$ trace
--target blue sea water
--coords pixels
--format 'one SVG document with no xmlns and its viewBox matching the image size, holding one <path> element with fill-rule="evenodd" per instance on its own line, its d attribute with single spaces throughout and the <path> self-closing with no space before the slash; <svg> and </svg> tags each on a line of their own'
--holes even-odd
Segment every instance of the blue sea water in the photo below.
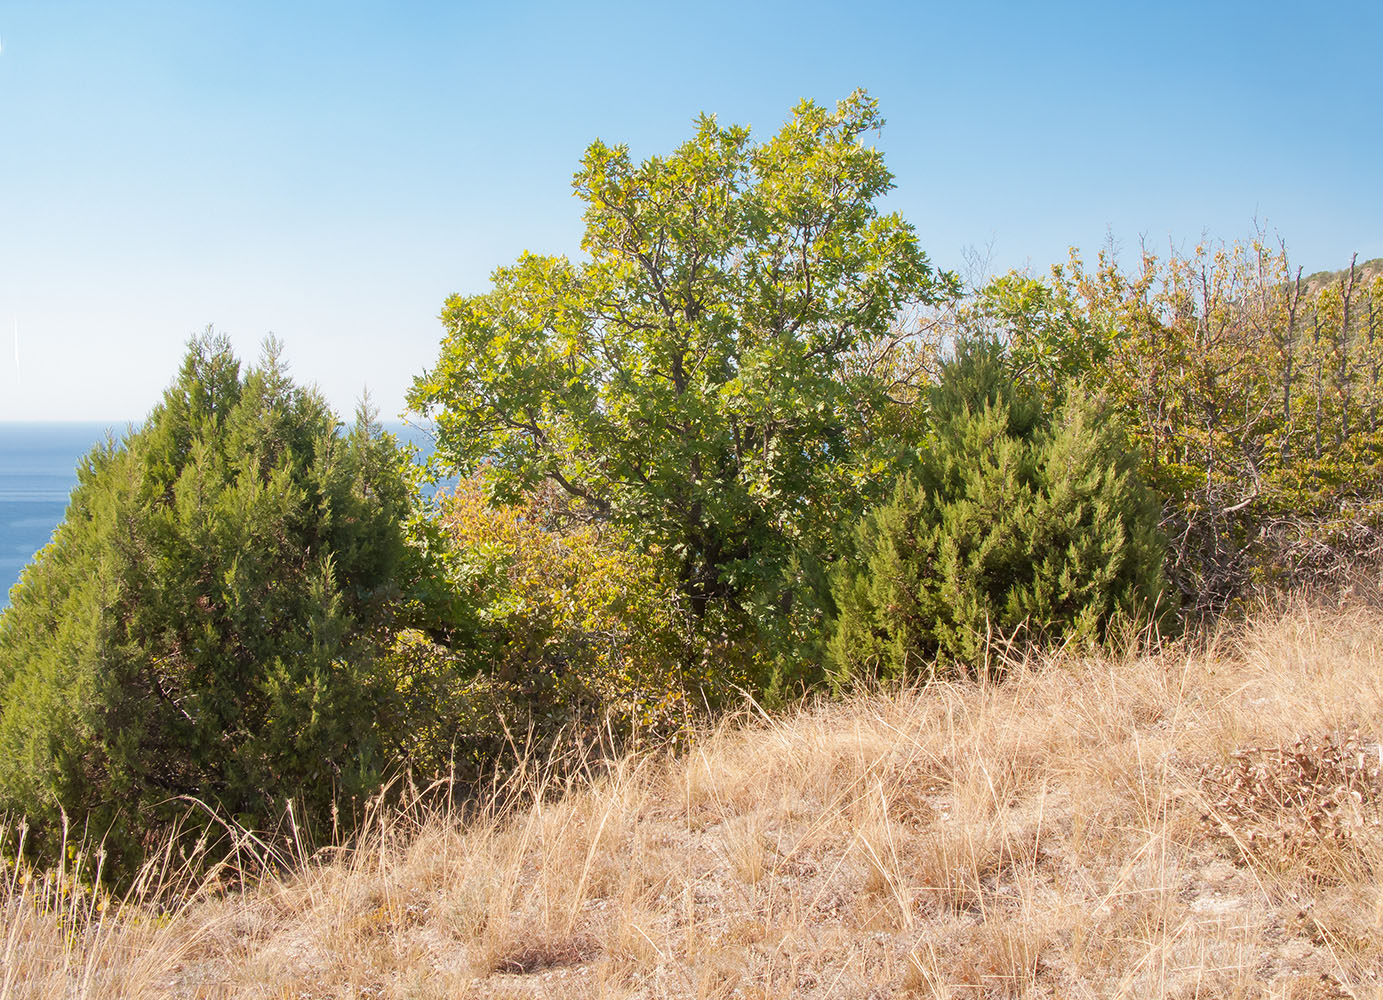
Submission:
<svg viewBox="0 0 1383 1000">
<path fill-rule="evenodd" d="M 77 483 L 76 469 L 81 458 L 110 433 L 121 436 L 126 426 L 102 423 L 0 423 L 0 609 L 8 605 L 8 593 L 35 552 L 50 541 L 53 531 L 64 517 L 70 493 Z"/>
<path fill-rule="evenodd" d="M 51 540 L 53 532 L 65 516 L 70 492 L 77 485 L 77 468 L 81 458 L 110 434 L 119 439 L 128 431 L 128 425 L 101 423 L 0 423 L 0 610 L 9 605 L 9 592 L 34 554 Z M 397 435 L 400 441 L 416 444 L 423 459 L 431 452 L 431 438 L 416 428 L 386 423 L 385 429 Z"/>
</svg>

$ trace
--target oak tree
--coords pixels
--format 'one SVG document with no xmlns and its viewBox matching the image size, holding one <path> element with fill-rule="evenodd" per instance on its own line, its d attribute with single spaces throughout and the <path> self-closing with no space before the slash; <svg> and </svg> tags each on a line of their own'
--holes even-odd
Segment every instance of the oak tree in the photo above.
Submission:
<svg viewBox="0 0 1383 1000">
<path fill-rule="evenodd" d="M 440 358 L 413 386 L 409 405 L 436 418 L 439 456 L 463 474 L 489 463 L 492 497 L 509 501 L 549 480 L 667 560 L 682 598 L 696 620 L 725 612 L 770 628 L 787 617 L 831 534 L 853 518 L 861 498 L 861 456 L 870 448 L 872 423 L 884 402 L 881 381 L 855 361 L 864 347 L 881 340 L 906 308 L 954 293 L 956 278 L 932 268 L 911 224 L 878 204 L 893 183 L 881 154 L 864 139 L 882 124 L 875 101 L 858 91 L 832 109 L 804 100 L 774 137 L 755 143 L 747 129 L 700 116 L 693 136 L 671 154 L 635 162 L 626 146 L 592 142 L 573 181 L 585 209 L 584 259 L 528 254 L 494 272 L 489 291 L 447 300 Z"/>
</svg>

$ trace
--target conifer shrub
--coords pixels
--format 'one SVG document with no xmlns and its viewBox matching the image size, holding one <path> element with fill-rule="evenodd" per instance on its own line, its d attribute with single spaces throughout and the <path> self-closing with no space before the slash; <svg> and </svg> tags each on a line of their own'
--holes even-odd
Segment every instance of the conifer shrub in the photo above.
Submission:
<svg viewBox="0 0 1383 1000">
<path fill-rule="evenodd" d="M 992 343 L 962 342 L 931 392 L 929 429 L 918 451 L 915 469 L 899 481 L 891 500 L 866 514 L 855 531 L 853 555 L 838 564 L 832 586 L 839 613 L 827 648 L 831 675 L 837 685 L 858 677 L 908 677 L 982 669 L 991 640 L 1096 644 L 1165 610 L 1158 503 L 1139 478 L 1121 426 L 1102 403 L 1073 388 L 1052 414 L 1008 372 L 1002 350 Z"/>
<path fill-rule="evenodd" d="M 0 811 L 27 816 L 38 848 L 55 846 L 65 817 L 130 861 L 158 837 L 162 824 L 205 807 L 253 829 L 280 821 L 291 796 L 297 824 L 321 821 L 375 791 L 409 715 L 390 656 L 400 631 L 447 618 L 450 590 L 405 528 L 416 513 L 407 457 L 365 412 L 345 434 L 319 393 L 292 384 L 271 341 L 261 362 L 243 373 L 225 338 L 207 335 L 192 342 L 178 377 L 140 427 L 86 456 L 63 523 L 25 571 L 0 622 Z"/>
</svg>

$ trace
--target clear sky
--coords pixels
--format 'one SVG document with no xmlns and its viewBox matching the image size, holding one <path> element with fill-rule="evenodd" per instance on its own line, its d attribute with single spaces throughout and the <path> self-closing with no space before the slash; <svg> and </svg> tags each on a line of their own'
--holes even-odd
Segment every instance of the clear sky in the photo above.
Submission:
<svg viewBox="0 0 1383 1000">
<path fill-rule="evenodd" d="M 1256 221 L 1281 234 L 1308 272 L 1383 254 L 1383 4 L 1166 3 L 755 3 L 619 3 L 87 2 L 0 1 L 0 420 L 138 419 L 173 376 L 188 336 L 212 323 L 251 356 L 267 332 L 279 334 L 296 378 L 316 383 L 347 414 L 366 386 L 387 419 L 400 413 L 410 380 L 434 359 L 441 330 L 435 317 L 448 293 L 483 291 L 490 271 L 525 250 L 576 253 L 581 222 L 569 179 L 590 139 L 629 143 L 637 155 L 665 152 L 687 136 L 701 109 L 769 135 L 802 96 L 830 103 L 862 85 L 878 98 L 888 124 L 878 139 L 898 184 L 888 203 L 914 223 L 935 263 L 960 268 L 970 247 L 990 257 L 992 269 L 1045 268 L 1074 244 L 1094 251 L 1107 237 L 1189 248 L 1202 236 L 1245 237 Z"/>
</svg>

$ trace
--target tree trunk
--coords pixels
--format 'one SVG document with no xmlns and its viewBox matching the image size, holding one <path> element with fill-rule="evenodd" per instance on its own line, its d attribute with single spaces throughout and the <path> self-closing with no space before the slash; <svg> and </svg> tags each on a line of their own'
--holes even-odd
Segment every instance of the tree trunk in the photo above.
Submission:
<svg viewBox="0 0 1383 1000">
<path fill-rule="evenodd" d="M 1342 279 L 1342 315 L 1339 336 L 1339 382 L 1341 397 L 1341 433 L 1340 442 L 1342 446 L 1347 445 L 1350 432 L 1350 410 L 1352 399 L 1349 365 L 1349 332 L 1352 298 L 1356 282 L 1357 253 L 1352 256 L 1347 278 Z"/>
<path fill-rule="evenodd" d="M 1282 393 L 1283 421 L 1283 433 L 1281 449 L 1281 463 L 1284 470 L 1291 462 L 1291 439 L 1293 434 L 1292 403 L 1291 396 L 1297 320 L 1302 292 L 1302 270 L 1300 266 L 1296 270 L 1295 278 L 1288 286 L 1287 295 L 1288 323 L 1284 347 L 1285 358 Z"/>
<path fill-rule="evenodd" d="M 1322 453 L 1323 387 L 1323 360 L 1320 349 L 1321 321 L 1318 310 L 1314 316 L 1313 329 L 1313 353 L 1315 364 L 1314 379 L 1316 404 L 1314 426 L 1314 457 L 1318 462 Z"/>
</svg>

